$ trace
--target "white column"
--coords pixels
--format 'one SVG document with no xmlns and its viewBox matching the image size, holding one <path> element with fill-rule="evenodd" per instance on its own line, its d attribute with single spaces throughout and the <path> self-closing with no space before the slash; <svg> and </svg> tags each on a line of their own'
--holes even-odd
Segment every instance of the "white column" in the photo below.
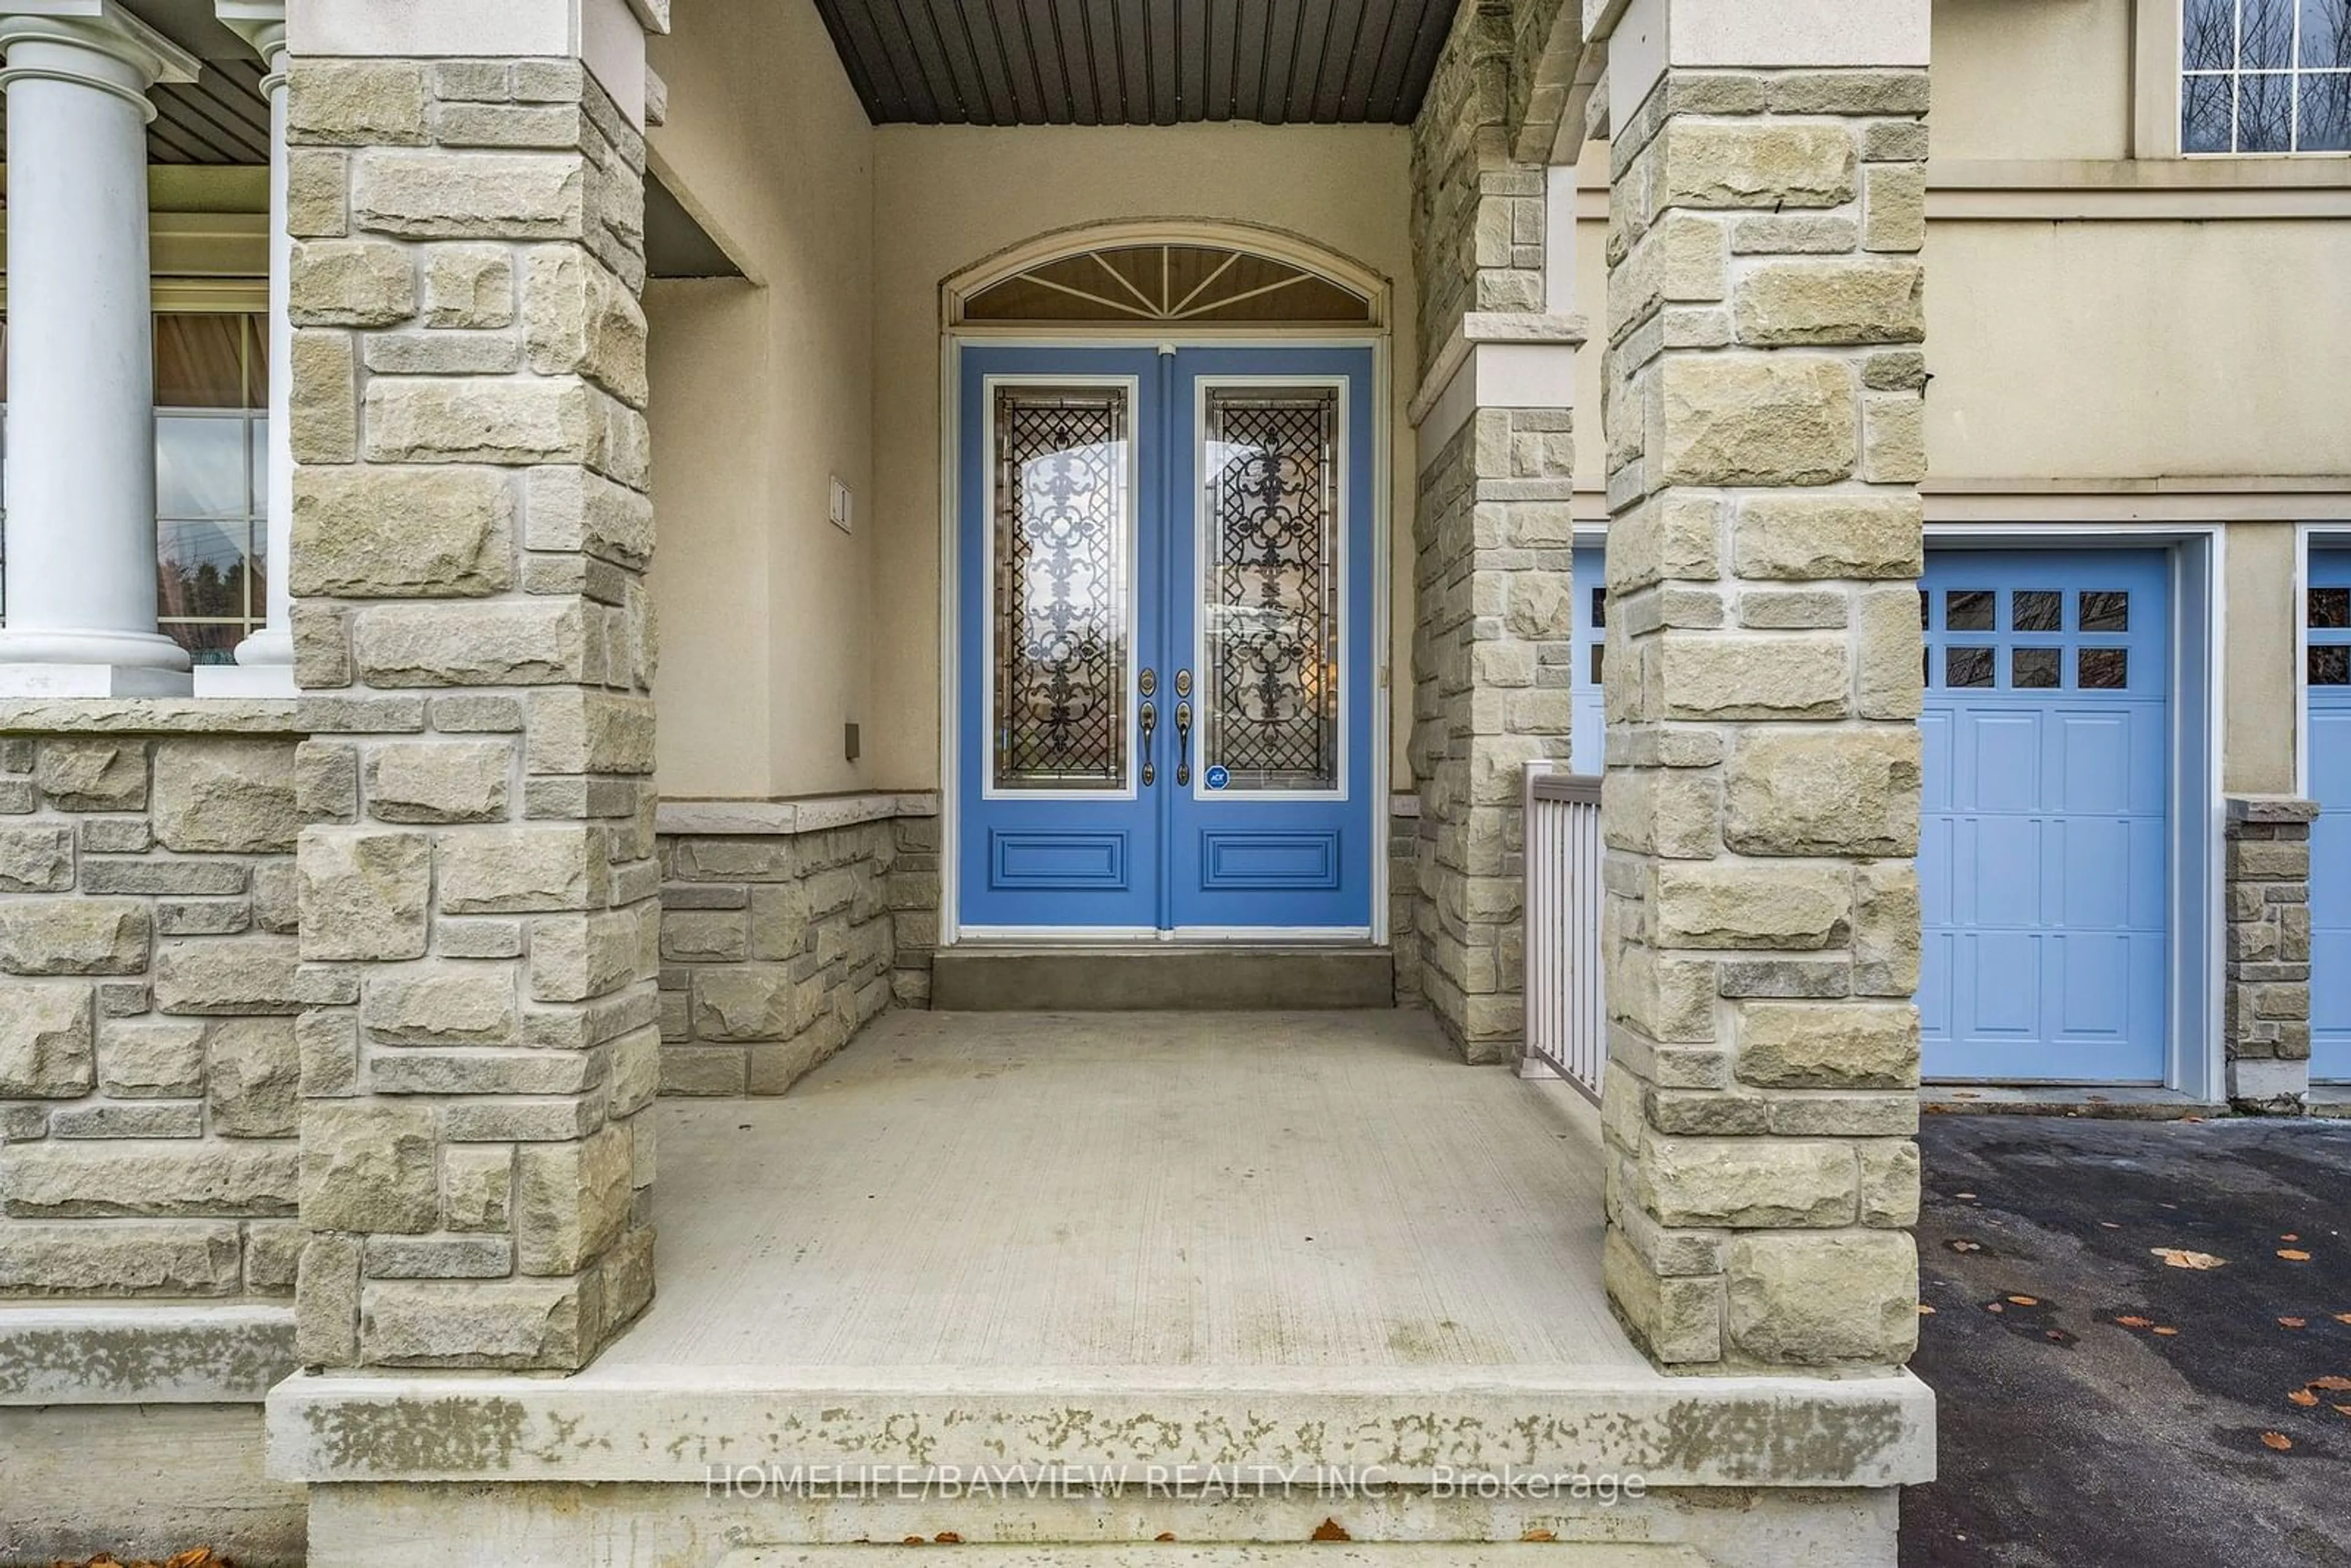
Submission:
<svg viewBox="0 0 2351 1568">
<path fill-rule="evenodd" d="M 193 80 L 198 63 L 109 0 L 20 0 L 0 5 L 7 125 L 8 424 L 5 630 L 0 628 L 0 695 L 131 695 L 183 694 L 189 690 L 187 653 L 158 632 L 155 444 L 145 127 L 154 113 L 144 94 L 156 80 Z"/>
<path fill-rule="evenodd" d="M 293 503 L 290 398 L 293 331 L 287 302 L 292 244 L 287 229 L 287 75 L 288 63 L 285 0 L 215 0 L 215 15 L 259 54 L 267 70 L 261 85 L 270 110 L 268 384 L 266 510 L 266 624 L 238 644 L 235 666 L 206 666 L 194 673 L 199 695 L 295 695 L 290 615 L 290 545 Z"/>
</svg>

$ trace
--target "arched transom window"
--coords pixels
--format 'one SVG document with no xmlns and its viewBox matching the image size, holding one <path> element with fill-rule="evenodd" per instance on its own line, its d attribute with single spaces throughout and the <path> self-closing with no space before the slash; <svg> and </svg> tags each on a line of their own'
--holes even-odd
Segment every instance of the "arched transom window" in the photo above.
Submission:
<svg viewBox="0 0 2351 1568">
<path fill-rule="evenodd" d="M 1170 243 L 1113 244 L 1042 261 L 967 294 L 960 300 L 960 319 L 970 323 L 1071 322 L 1265 323 L 1319 325 L 1377 325 L 1377 304 L 1367 293 L 1306 267 L 1261 253 L 1210 244 Z"/>
</svg>

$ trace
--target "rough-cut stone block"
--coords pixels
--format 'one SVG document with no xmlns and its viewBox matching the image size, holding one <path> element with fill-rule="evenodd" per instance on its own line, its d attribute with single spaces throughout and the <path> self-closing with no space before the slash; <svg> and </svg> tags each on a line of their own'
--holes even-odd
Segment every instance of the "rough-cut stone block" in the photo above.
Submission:
<svg viewBox="0 0 2351 1568">
<path fill-rule="evenodd" d="M 297 1134 L 300 1071 L 294 1020 L 287 1017 L 222 1020 L 211 1027 L 206 1044 L 206 1091 L 212 1131 L 225 1137 L 284 1138 Z"/>
<path fill-rule="evenodd" d="M 424 319 L 429 326 L 439 329 L 501 329 L 512 325 L 515 318 L 515 281 L 511 251 L 500 245 L 445 245 L 431 247 L 424 262 Z"/>
<path fill-rule="evenodd" d="M 416 284 L 411 254 L 399 246 L 381 242 L 347 239 L 312 239 L 296 245 L 290 273 L 289 309 L 296 325 L 308 328 L 383 327 L 410 319 L 416 312 Z"/>
<path fill-rule="evenodd" d="M 1834 579 L 1916 579 L 1923 570 L 1923 506 L 1915 493 L 1838 493 L 1817 495 L 1766 495 L 1745 497 L 1739 505 L 1734 534 L 1736 570 L 1744 578 L 1787 580 Z M 1914 603 L 1911 632 L 1918 632 Z"/>
<path fill-rule="evenodd" d="M 1727 123 L 1677 119 L 1661 132 L 1661 150 L 1654 173 L 1653 203 L 1660 207 L 1740 208 L 1834 207 L 1851 200 L 1855 193 L 1856 152 L 1852 135 L 1842 125 L 1796 122 Z"/>
<path fill-rule="evenodd" d="M 297 594 L 366 598 L 473 597 L 501 592 L 512 586 L 513 495 L 509 476 L 494 468 L 439 467 L 417 468 L 317 467 L 301 470 L 296 486 L 293 584 Z"/>
<path fill-rule="evenodd" d="M 29 984 L 0 982 L 0 1099 L 75 1099 L 89 1092 L 95 1081 L 92 997 L 89 986 L 69 984 Z"/>
<path fill-rule="evenodd" d="M 34 778 L 39 792 L 52 808 L 68 812 L 135 811 L 146 810 L 149 799 L 148 748 L 144 742 L 99 738 L 50 738 L 40 740 Z"/>
<path fill-rule="evenodd" d="M 206 738 L 164 739 L 155 751 L 153 808 L 156 836 L 166 848 L 181 853 L 284 853 L 292 852 L 299 824 L 295 805 L 294 743 L 286 741 Z"/>
<path fill-rule="evenodd" d="M 607 270 L 578 249 L 549 247 L 532 253 L 523 294 L 531 369 L 542 376 L 582 375 L 633 407 L 644 407 L 648 398 L 646 321 L 634 295 Z"/>
<path fill-rule="evenodd" d="M 289 428 L 296 462 L 304 465 L 348 464 L 355 459 L 358 445 L 357 361 L 350 335 L 342 331 L 306 330 L 297 333 L 292 356 L 292 386 Z"/>
<path fill-rule="evenodd" d="M 1652 460 L 1665 483 L 1700 486 L 1819 485 L 1849 476 L 1858 456 L 1858 404 L 1851 371 L 1840 361 L 1813 357 L 1759 354 L 1670 355 L 1656 371 L 1660 401 Z"/>
<path fill-rule="evenodd" d="M 399 823 L 464 823 L 504 821 L 508 814 L 509 781 L 516 748 L 505 742 L 455 742 L 382 743 L 369 748 L 365 770 L 367 813 L 377 821 Z"/>
<path fill-rule="evenodd" d="M 1660 717 L 1697 719 L 1803 719 L 1836 717 L 1846 712 L 1851 681 L 1846 642 L 1841 635 L 1811 632 L 1766 635 L 1669 632 L 1658 639 L 1658 684 L 1662 700 Z"/>
<path fill-rule="evenodd" d="M 1842 945 L 1848 932 L 1849 903 L 1847 877 L 1839 868 L 1722 862 L 1704 863 L 1664 862 L 1656 867 L 1652 914 L 1655 939 L 1661 946 L 1709 949 L 1759 948 L 1782 950 L 1814 949 Z"/>
<path fill-rule="evenodd" d="M 98 1030 L 98 1085 L 108 1097 L 131 1099 L 194 1096 L 203 1092 L 206 1026 L 199 1022 L 142 1018 L 106 1020 Z M 0 1014 L 14 1017 L 15 1006 L 0 1001 Z"/>
<path fill-rule="evenodd" d="M 367 151 L 355 157 L 350 214 L 357 226 L 375 232 L 418 238 L 564 239 L 580 237 L 585 232 L 588 169 L 582 156 L 561 153 L 473 153 L 458 155 L 432 152 Z"/>
<path fill-rule="evenodd" d="M 398 604 L 365 609 L 355 617 L 353 650 L 361 676 L 379 687 L 539 685 L 580 679 L 586 665 L 587 645 L 582 607 L 576 599 L 502 601 L 478 604 Z"/>
<path fill-rule="evenodd" d="M 754 965 L 699 969 L 693 979 L 693 1020 L 696 1038 L 705 1041 L 747 1041 L 786 1039 L 795 1032 L 799 1021 L 796 1000 L 798 988 L 789 968 Z"/>
<path fill-rule="evenodd" d="M 536 919 L 530 923 L 528 981 L 531 998 L 541 1001 L 579 1001 L 609 995 L 638 977 L 642 968 L 648 978 L 653 966 L 646 960 L 644 935 L 649 926 L 634 909 L 591 915 L 569 915 Z"/>
<path fill-rule="evenodd" d="M 600 1331 L 593 1303 L 583 1301 L 580 1280 L 513 1281 L 490 1283 L 369 1282 L 361 1296 L 360 1341 L 371 1364 L 570 1369 L 585 1363 Z"/>
<path fill-rule="evenodd" d="M 288 88 L 287 123 L 289 136 L 301 142 L 343 145 L 419 145 L 427 140 L 425 67 L 412 61 L 304 57 L 295 62 Z"/>
<path fill-rule="evenodd" d="M 1871 483 L 1914 485 L 1927 477 L 1927 459 L 1924 399 L 1917 394 L 1867 397 L 1864 404 L 1864 434 L 1861 476 Z"/>
<path fill-rule="evenodd" d="M 179 1217 L 204 1218 L 284 1216 L 297 1213 L 296 1164 L 292 1146 L 268 1144 L 195 1144 L 175 1142 L 49 1143 L 0 1146 L 0 1190 L 7 1214 L 54 1218 Z"/>
<path fill-rule="evenodd" d="M 233 939 L 197 939 L 160 943 L 155 958 L 154 999 L 158 1011 L 183 1015 L 254 1015 L 295 1013 L 305 1006 L 297 976 L 299 959 L 294 937 L 245 936 Z"/>
<path fill-rule="evenodd" d="M 528 501 L 526 539 L 528 549 L 540 551 L 581 551 L 626 565 L 642 566 L 651 556 L 654 526 L 650 498 L 575 465 L 533 468 L 526 477 Z"/>
<path fill-rule="evenodd" d="M 528 693 L 529 734 L 526 752 L 526 768 L 532 774 L 650 774 L 653 768 L 654 707 L 651 699 L 569 687 Z"/>
<path fill-rule="evenodd" d="M 434 1112 L 430 1107 L 392 1101 L 311 1101 L 301 1115 L 300 1176 L 302 1218 L 312 1230 L 372 1233 L 422 1233 L 434 1228 L 439 1208 Z"/>
<path fill-rule="evenodd" d="M 60 896 L 0 901 L 0 972 L 35 976 L 142 975 L 148 967 L 153 934 L 150 905 L 135 900 Z"/>
<path fill-rule="evenodd" d="M 1915 253 L 1923 247 L 1926 235 L 1926 171 L 1922 162 L 1867 169 L 1865 173 L 1865 214 L 1862 243 L 1870 251 L 1892 253 Z"/>
<path fill-rule="evenodd" d="M 515 1228 L 517 1244 L 517 1266 L 522 1274 L 547 1276 L 573 1274 L 609 1248 L 625 1228 L 629 1217 L 632 1166 L 631 1131 L 625 1126 L 610 1126 L 584 1141 L 528 1146 L 518 1151 Z"/>
<path fill-rule="evenodd" d="M 1837 1226 L 1853 1224 L 1857 1211 L 1857 1171 L 1853 1150 L 1843 1142 L 1756 1139 L 1696 1139 L 1656 1136 L 1646 1140 L 1639 1153 L 1638 1174 L 1642 1207 L 1660 1224 L 1672 1228 L 1719 1227 L 1743 1228 Z"/>
<path fill-rule="evenodd" d="M 1735 1236 L 1727 1249 L 1724 1282 L 1727 1334 L 1732 1348 L 1764 1363 L 1821 1366 L 1854 1362 L 1892 1366 L 1907 1361 L 1916 1347 L 1918 1320 L 1917 1252 L 1909 1234 L 1896 1230 L 1852 1230 L 1813 1235 L 1792 1233 Z"/>
<path fill-rule="evenodd" d="M 590 461 L 604 449 L 601 413 L 586 383 L 570 379 L 416 378 L 372 380 L 364 399 L 365 452 L 370 462 L 387 464 L 485 464 L 512 465 Z"/>
<path fill-rule="evenodd" d="M 360 1022 L 374 1039 L 383 1042 L 428 1045 L 500 1044 L 513 1040 L 517 1019 L 514 968 L 504 963 L 449 963 L 394 967 L 365 980 Z"/>
<path fill-rule="evenodd" d="M 382 962 L 423 956 L 426 949 L 431 883 L 431 843 L 426 834 L 316 826 L 304 831 L 299 860 L 299 936 L 304 959 Z"/>
<path fill-rule="evenodd" d="M 1908 856 L 1917 851 L 1921 787 L 1920 743 L 1916 728 L 1886 727 L 1774 731 L 1759 729 L 1736 742 L 1727 771 L 1725 842 L 1742 854 Z"/>
<path fill-rule="evenodd" d="M 566 912 L 590 909 L 602 904 L 607 875 L 600 849 L 601 830 L 584 825 L 549 824 L 465 830 L 443 835 L 438 857 L 440 908 L 452 915 Z"/>
<path fill-rule="evenodd" d="M 1738 1008 L 1739 1037 L 1738 1075 L 1742 1082 L 1766 1087 L 1819 1089 L 1915 1088 L 1918 1078 L 1919 1027 L 1916 1008 L 1906 1002 L 1877 1003 L 1750 1001 Z"/>
<path fill-rule="evenodd" d="M 0 893 L 17 894 L 62 892 L 73 886 L 75 833 L 71 826 L 43 824 L 36 826 L 0 829 Z"/>
<path fill-rule="evenodd" d="M 0 1226 L 0 1297 L 216 1297 L 235 1294 L 240 1281 L 238 1225 L 233 1221 L 90 1224 L 13 1222 Z"/>
</svg>

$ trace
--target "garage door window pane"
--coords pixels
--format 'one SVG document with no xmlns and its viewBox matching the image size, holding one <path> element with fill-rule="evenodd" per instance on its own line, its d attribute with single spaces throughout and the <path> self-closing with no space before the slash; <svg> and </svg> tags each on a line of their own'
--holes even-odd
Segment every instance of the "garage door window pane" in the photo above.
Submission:
<svg viewBox="0 0 2351 1568">
<path fill-rule="evenodd" d="M 2115 648 L 2084 648 L 2077 653 L 2077 687 L 2084 689 L 2120 690 L 2127 687 L 2127 655 L 2126 650 Z"/>
<path fill-rule="evenodd" d="M 2089 633 L 2124 633 L 2129 630 L 2128 593 L 2121 591 L 2085 591 L 2080 594 L 2078 631 Z"/>
<path fill-rule="evenodd" d="M 2020 689 L 2046 689 L 2058 687 L 2061 683 L 2061 651 L 2053 648 L 2019 648 L 2011 652 L 2011 686 Z"/>
<path fill-rule="evenodd" d="M 1951 631 L 1991 631 L 1995 629 L 1995 612 L 1996 594 L 1990 591 L 1952 591 L 1946 596 L 1945 628 Z"/>
<path fill-rule="evenodd" d="M 2315 629 L 2351 629 L 2351 587 L 2312 588 L 2308 592 L 2307 624 Z"/>
<path fill-rule="evenodd" d="M 2059 591 L 2022 590 L 2012 593 L 2011 629 L 2020 632 L 2057 632 L 2061 630 L 2063 596 Z"/>
<path fill-rule="evenodd" d="M 1989 688 L 1994 685 L 1994 650 L 1988 648 L 1953 647 L 1946 649 L 1946 685 L 1955 688 Z"/>
<path fill-rule="evenodd" d="M 2307 651 L 2307 679 L 2310 685 L 2351 685 L 2351 644 L 2313 645 Z"/>
</svg>

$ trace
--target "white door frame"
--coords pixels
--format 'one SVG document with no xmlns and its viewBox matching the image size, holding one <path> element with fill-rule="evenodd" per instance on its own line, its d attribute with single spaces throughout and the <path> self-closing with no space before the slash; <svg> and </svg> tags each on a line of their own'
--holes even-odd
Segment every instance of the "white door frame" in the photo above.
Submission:
<svg viewBox="0 0 2351 1568">
<path fill-rule="evenodd" d="M 952 946 L 966 939 L 959 917 L 958 866 L 961 824 L 958 667 L 961 629 L 956 544 L 960 513 L 961 362 L 965 346 L 1091 349 L 1154 345 L 1164 354 L 1192 348 L 1364 348 L 1373 354 L 1371 484 L 1372 646 L 1374 664 L 1369 720 L 1374 727 L 1368 780 L 1372 861 L 1370 943 L 1388 944 L 1393 731 L 1393 516 L 1395 418 L 1389 334 L 1380 329 L 1225 329 L 1190 327 L 1172 337 L 1164 322 L 1123 326 L 1091 324 L 1066 333 L 957 326 L 943 330 L 940 370 L 938 587 L 939 622 L 938 673 L 942 842 L 939 946 Z M 1175 941 L 1178 933 L 1068 930 L 973 933 L 969 938 L 1094 946 Z M 1363 933 L 1289 929 L 1192 930 L 1180 933 L 1180 940 L 1275 945 L 1324 941 L 1362 944 Z"/>
</svg>

